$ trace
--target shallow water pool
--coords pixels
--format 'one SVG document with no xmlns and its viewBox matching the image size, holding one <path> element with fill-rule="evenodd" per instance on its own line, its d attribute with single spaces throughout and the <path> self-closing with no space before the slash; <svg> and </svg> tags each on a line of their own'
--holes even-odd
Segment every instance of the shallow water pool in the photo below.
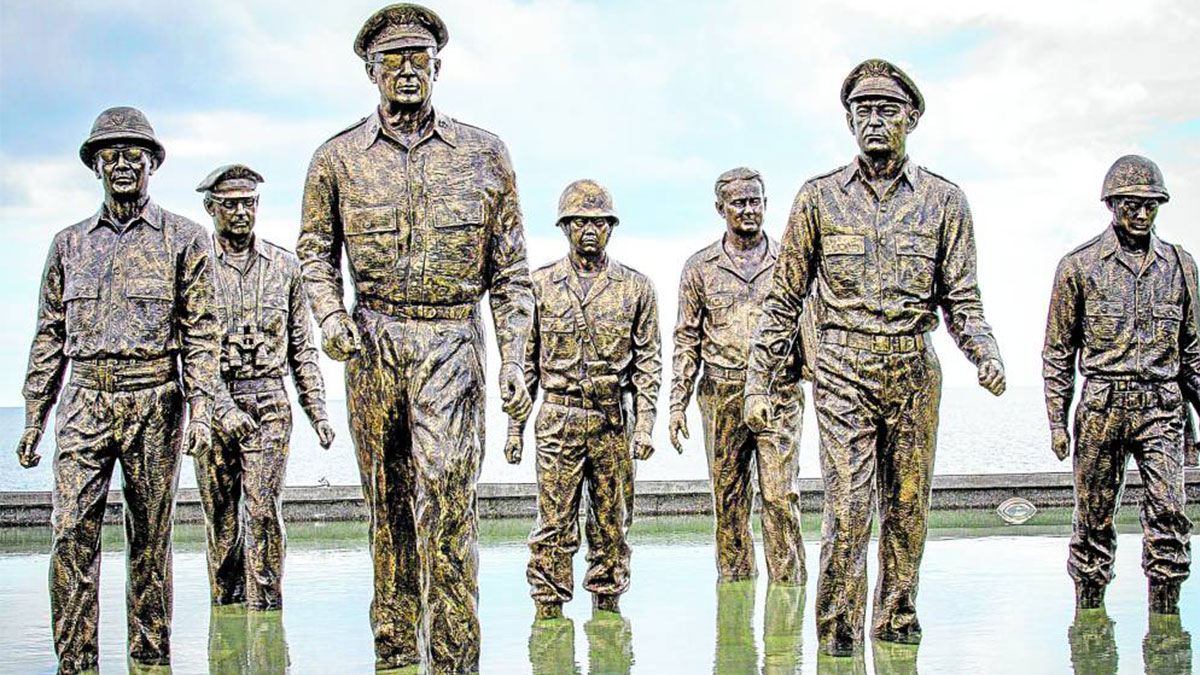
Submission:
<svg viewBox="0 0 1200 675">
<path fill-rule="evenodd" d="M 1200 581 L 1184 584 L 1180 622 L 1150 622 L 1145 606 L 1145 581 L 1140 570 L 1140 534 L 1120 534 L 1116 578 L 1108 593 L 1107 612 L 1074 617 L 1072 587 L 1065 570 L 1066 529 L 1045 528 L 1036 536 L 934 530 L 925 552 L 918 606 L 925 637 L 919 649 L 870 643 L 858 659 L 817 659 L 813 606 L 818 551 L 813 528 L 809 527 L 807 590 L 771 586 L 765 581 L 717 586 L 707 520 L 656 522 L 647 518 L 635 525 L 632 591 L 622 599 L 623 616 L 591 615 L 590 598 L 580 590 L 561 620 L 535 625 L 524 574 L 527 551 L 515 536 L 528 524 L 515 522 L 486 535 L 480 553 L 482 668 L 483 673 L 791 673 L 795 672 L 928 673 L 1190 673 L 1194 662 L 1190 633 L 1200 629 Z M 294 673 L 369 673 L 374 663 L 367 614 L 371 586 L 369 561 L 361 525 L 320 527 L 293 525 L 285 579 L 285 610 L 282 621 L 233 613 L 210 615 L 203 552 L 194 527 L 176 531 L 173 673 L 229 672 L 282 672 L 286 662 Z M 10 529 L 0 549 L 0 605 L 6 615 L 0 637 L 0 673 L 53 673 L 44 532 L 15 538 Z M 104 673 L 124 672 L 124 561 L 119 540 L 108 539 L 103 560 L 101 592 L 101 656 Z M 576 584 L 582 577 L 582 552 L 576 559 Z M 874 546 L 869 574 L 875 580 Z"/>
</svg>

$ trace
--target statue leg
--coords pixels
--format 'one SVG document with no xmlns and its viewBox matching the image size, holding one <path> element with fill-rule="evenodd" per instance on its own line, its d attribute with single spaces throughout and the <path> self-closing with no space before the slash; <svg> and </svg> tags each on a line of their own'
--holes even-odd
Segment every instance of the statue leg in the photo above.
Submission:
<svg viewBox="0 0 1200 675">
<path fill-rule="evenodd" d="M 282 497 L 292 424 L 291 408 L 284 390 L 259 393 L 256 397 L 256 418 L 260 425 L 256 435 L 255 451 L 243 455 L 245 476 L 243 481 L 246 549 L 245 569 L 247 606 L 253 610 L 265 611 L 282 609 L 282 579 L 286 549 L 286 538 L 282 509 Z"/>
<path fill-rule="evenodd" d="M 580 547 L 579 512 L 587 445 L 582 424 L 588 414 L 585 410 L 543 403 L 535 423 L 537 449 L 536 464 L 538 492 L 538 517 L 528 541 L 530 556 L 526 575 L 531 588 L 531 595 L 536 603 L 552 605 L 568 602 L 573 598 L 573 557 Z"/>
<path fill-rule="evenodd" d="M 585 528 L 588 545 L 587 555 L 588 569 L 582 586 L 596 596 L 617 597 L 629 589 L 631 549 L 627 541 L 633 506 L 629 499 L 633 486 L 633 460 L 630 447 L 630 436 L 625 428 L 615 429 L 605 425 L 603 414 L 590 410 L 586 415 L 588 446 L 584 472 L 587 483 L 588 507 Z"/>
<path fill-rule="evenodd" d="M 1107 397 L 1092 388 L 1097 385 L 1090 383 L 1084 389 L 1076 414 L 1073 466 L 1075 486 L 1074 532 L 1069 545 L 1068 571 L 1076 586 L 1078 606 L 1085 608 L 1096 608 L 1102 603 L 1104 590 L 1113 577 L 1112 569 L 1117 540 L 1114 518 L 1120 500 L 1129 452 L 1129 444 L 1125 430 L 1127 410 L 1107 406 Z"/>
<path fill-rule="evenodd" d="M 98 668 L 98 644 L 100 557 L 101 530 L 109 487 L 116 459 L 113 449 L 113 421 L 106 394 L 67 383 L 63 389 L 57 408 L 55 428 L 57 448 L 53 468 L 55 482 L 52 518 L 53 541 L 50 556 L 49 586 L 54 643 L 61 673 L 76 673 Z"/>
<path fill-rule="evenodd" d="M 1146 409 L 1135 437 L 1134 454 L 1144 483 L 1144 495 L 1141 505 L 1141 520 L 1144 532 L 1142 560 L 1143 569 L 1149 580 L 1151 611 L 1162 614 L 1177 614 L 1180 586 L 1189 577 L 1190 559 L 1190 532 L 1192 523 L 1183 510 L 1186 499 L 1183 476 L 1183 418 L 1177 406 L 1158 406 Z"/>
<path fill-rule="evenodd" d="M 243 477 L 242 457 L 239 442 L 225 437 L 221 432 L 213 430 L 212 450 L 194 459 L 195 474 L 205 518 L 208 570 L 212 605 L 223 605 L 245 602 L 245 574 L 240 507 Z"/>
<path fill-rule="evenodd" d="M 418 664 L 420 660 L 417 638 L 420 615 L 419 574 L 413 513 L 413 476 L 411 448 L 409 438 L 409 410 L 402 363 L 399 353 L 403 343 L 396 333 L 403 325 L 374 312 L 357 310 L 355 316 L 363 343 L 363 350 L 346 364 L 348 418 L 369 517 L 368 533 L 373 565 L 374 590 L 370 610 L 377 665 L 383 668 L 395 668 Z"/>
<path fill-rule="evenodd" d="M 936 445 L 942 379 L 939 362 L 931 347 L 922 352 L 893 356 L 889 361 L 890 380 L 888 390 L 886 435 L 878 456 L 876 477 L 880 523 L 879 548 L 880 572 L 876 586 L 872 632 L 874 637 L 893 642 L 916 644 L 921 640 L 921 630 L 915 607 L 920 564 L 926 539 Z"/>
<path fill-rule="evenodd" d="M 803 390 L 799 383 L 787 386 L 776 409 L 772 428 L 754 438 L 760 500 L 760 513 L 767 570 L 770 582 L 780 584 L 804 584 L 806 580 L 806 568 L 800 517 L 799 466 L 800 439 L 803 405 Z"/>
<path fill-rule="evenodd" d="M 129 659 L 147 666 L 169 664 L 173 592 L 172 581 L 172 542 L 173 512 L 182 445 L 183 397 L 179 384 L 173 382 L 150 388 L 114 394 L 114 415 L 121 427 L 120 452 L 123 486 L 125 535 L 128 558 L 126 595 Z"/>
<path fill-rule="evenodd" d="M 706 376 L 700 380 L 697 399 L 702 414 L 705 445 L 713 494 L 716 560 L 719 581 L 738 581 L 756 576 L 753 539 L 750 523 L 753 496 L 751 483 L 752 463 L 754 456 L 754 439 L 742 419 L 742 388 L 740 383 L 717 380 Z"/>
<path fill-rule="evenodd" d="M 484 448 L 484 345 L 481 322 L 476 318 L 466 321 L 410 322 L 407 349 L 411 355 L 413 375 L 408 383 L 415 483 L 415 515 L 424 631 L 420 634 L 431 674 L 477 672 L 480 642 L 478 614 L 478 541 L 477 485 Z"/>
</svg>

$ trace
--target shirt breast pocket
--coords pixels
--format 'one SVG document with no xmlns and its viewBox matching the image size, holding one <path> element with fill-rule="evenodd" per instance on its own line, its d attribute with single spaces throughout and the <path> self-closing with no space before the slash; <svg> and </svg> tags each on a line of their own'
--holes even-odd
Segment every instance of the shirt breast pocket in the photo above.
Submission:
<svg viewBox="0 0 1200 675">
<path fill-rule="evenodd" d="M 539 322 L 542 356 L 542 364 L 546 369 L 561 372 L 569 368 L 578 362 L 580 355 L 580 344 L 573 320 L 569 317 L 548 317 L 542 316 Z"/>
<path fill-rule="evenodd" d="M 734 307 L 734 297 L 732 293 L 715 293 L 707 296 L 705 304 L 705 309 L 708 314 L 710 324 L 714 328 L 723 328 L 728 326 L 733 321 Z"/>
<path fill-rule="evenodd" d="M 865 271 L 865 253 L 866 241 L 863 235 L 828 235 L 822 244 L 825 274 L 831 288 L 835 294 L 845 297 L 860 292 Z"/>
<path fill-rule="evenodd" d="M 631 352 L 631 326 L 630 322 L 607 320 L 595 321 L 595 328 L 601 358 L 612 363 L 618 362 Z"/>
<path fill-rule="evenodd" d="M 932 293 L 934 281 L 938 244 L 936 238 L 914 233 L 900 233 L 896 239 L 896 248 L 899 282 L 902 288 L 922 298 L 927 298 Z"/>
<path fill-rule="evenodd" d="M 1125 314 L 1123 302 L 1094 300 L 1085 302 L 1085 342 L 1093 346 L 1104 347 L 1110 346 L 1119 338 L 1124 320 Z"/>
<path fill-rule="evenodd" d="M 135 278 L 126 280 L 124 287 L 125 295 L 131 305 L 130 320 L 126 337 L 134 343 L 158 346 L 168 344 L 173 329 L 173 287 L 170 279 L 158 278 Z"/>
<path fill-rule="evenodd" d="M 456 280 L 468 279 L 482 272 L 485 240 L 483 195 L 475 190 L 461 196 L 443 197 L 438 203 L 433 221 L 434 237 L 427 248 L 426 271 L 434 275 Z"/>
<path fill-rule="evenodd" d="M 288 311 L 288 304 L 287 297 L 280 293 L 267 293 L 263 295 L 261 319 L 262 329 L 266 335 L 274 337 L 284 337 L 286 333 L 286 322 Z"/>
<path fill-rule="evenodd" d="M 399 249 L 399 227 L 395 208 L 388 206 L 376 207 L 350 207 L 345 210 L 345 219 L 343 228 L 350 264 L 356 276 L 371 279 L 380 277 L 393 268 L 397 262 Z"/>
<path fill-rule="evenodd" d="M 67 343 L 72 346 L 84 338 L 97 334 L 99 321 L 98 308 L 99 289 L 98 280 L 82 275 L 68 275 L 65 281 L 63 293 L 63 301 L 65 308 L 66 338 Z"/>
<path fill-rule="evenodd" d="M 1153 305 L 1153 313 L 1156 338 L 1166 344 L 1175 343 L 1179 340 L 1181 324 L 1183 317 L 1183 308 L 1177 304 L 1160 302 Z"/>
</svg>

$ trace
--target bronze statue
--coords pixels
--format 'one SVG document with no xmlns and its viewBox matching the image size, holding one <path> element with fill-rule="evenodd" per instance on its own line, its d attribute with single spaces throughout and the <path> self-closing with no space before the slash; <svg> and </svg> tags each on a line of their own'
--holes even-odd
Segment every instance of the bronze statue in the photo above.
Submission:
<svg viewBox="0 0 1200 675">
<path fill-rule="evenodd" d="M 557 224 L 570 241 L 570 255 L 533 272 L 535 310 L 525 358 L 525 382 L 532 397 L 540 386 L 546 392 L 534 426 L 537 443 L 538 518 L 529 537 L 530 557 L 527 573 L 539 620 L 561 616 L 562 605 L 573 597 L 572 559 L 579 547 L 579 505 L 585 482 L 589 502 L 586 525 L 588 570 L 584 583 L 597 609 L 618 612 L 619 596 L 628 589 L 630 551 L 627 536 L 633 513 L 634 459 L 646 460 L 653 454 L 652 437 L 661 367 L 656 293 L 649 278 L 609 258 L 605 249 L 618 220 L 609 191 L 592 180 L 580 180 L 569 184 L 560 197 Z M 521 461 L 525 419 L 511 419 L 505 453 L 510 464 Z"/>
<path fill-rule="evenodd" d="M 1185 496 L 1183 478 L 1186 403 L 1200 396 L 1200 358 L 1196 306 L 1197 273 L 1194 258 L 1180 247 L 1164 242 L 1153 233 L 1157 209 L 1170 198 L 1158 166 L 1147 158 L 1129 154 L 1115 161 L 1104 180 L 1102 199 L 1113 214 L 1110 226 L 1063 258 L 1057 268 L 1048 317 L 1043 355 L 1046 405 L 1054 454 L 1062 461 L 1072 452 L 1067 419 L 1074 394 L 1076 361 L 1085 380 L 1074 420 L 1074 456 L 1075 506 L 1068 569 L 1076 588 L 1076 605 L 1087 610 L 1100 607 L 1112 576 L 1117 534 L 1114 522 L 1129 457 L 1135 458 L 1145 486 L 1141 520 L 1144 528 L 1143 569 L 1149 580 L 1149 609 L 1153 613 L 1176 614 L 1181 583 L 1189 576 L 1191 523 L 1184 511 Z"/>
<path fill-rule="evenodd" d="M 329 448 L 335 438 L 325 410 L 323 382 L 312 337 L 311 317 L 298 260 L 289 252 L 257 237 L 253 232 L 258 201 L 257 186 L 264 178 L 245 165 L 233 164 L 214 169 L 198 186 L 215 228 L 213 273 L 217 307 L 222 326 L 221 375 L 235 404 L 258 425 L 252 433 L 217 427 L 211 451 L 195 457 L 195 473 L 206 518 L 210 590 L 213 605 L 246 603 L 251 610 L 265 611 L 282 609 L 282 578 L 285 549 L 282 494 L 293 417 L 282 378 L 290 372 L 301 403 L 324 448 Z"/>
<path fill-rule="evenodd" d="M 816 604 L 820 649 L 830 655 L 850 655 L 861 646 L 866 599 L 866 554 L 875 502 L 880 515 L 880 575 L 875 595 L 872 636 L 889 642 L 917 643 L 922 637 L 915 606 L 919 565 L 925 544 L 942 376 L 927 333 L 937 328 L 939 307 L 959 348 L 977 366 L 980 385 L 1000 396 L 1006 383 L 999 351 L 983 313 L 977 280 L 973 223 L 965 196 L 957 186 L 910 161 L 904 143 L 925 110 L 922 96 L 908 76 L 887 61 L 872 59 L 857 66 L 844 81 L 841 98 L 861 152 L 850 164 L 807 181 L 796 196 L 753 347 L 747 375 L 745 407 L 747 425 L 756 432 L 768 428 L 773 414 L 770 387 L 793 348 L 801 311 L 813 286 L 821 309 L 814 387 L 825 495 L 822 550 Z"/>
<path fill-rule="evenodd" d="M 379 667 L 405 667 L 424 660 L 432 673 L 477 671 L 479 652 L 476 485 L 484 446 L 484 347 L 478 301 L 488 292 L 501 356 L 500 387 L 506 413 L 523 418 L 531 407 L 521 368 L 533 303 L 515 180 L 507 149 L 495 135 L 450 118 L 431 106 L 431 93 L 441 64 L 438 54 L 447 41 L 447 28 L 434 12 L 414 4 L 395 4 L 379 10 L 365 22 L 354 45 L 381 97 L 377 110 L 320 146 L 311 161 L 304 193 L 302 224 L 297 250 L 326 354 L 345 362 L 349 418 L 367 504 L 375 590 L 370 612 Z M 347 252 L 357 302 L 352 315 L 343 307 L 342 248 Z"/>
<path fill-rule="evenodd" d="M 122 478 L 127 565 L 128 656 L 132 665 L 169 665 L 172 597 L 172 518 L 181 444 L 193 455 L 210 450 L 212 420 L 242 426 L 220 384 L 217 368 L 217 321 L 211 271 L 211 242 L 202 226 L 159 207 L 148 195 L 149 179 L 165 159 L 165 151 L 141 110 L 119 106 L 101 112 L 78 155 L 102 183 L 106 198 L 96 214 L 59 232 L 51 245 L 42 281 L 38 317 L 23 393 L 26 403 L 26 427 L 18 446 L 18 459 L 27 469 L 41 461 L 36 449 L 50 410 L 57 400 L 53 541 L 50 559 L 50 590 L 53 633 L 60 673 L 74 673 L 98 668 L 100 533 L 110 481 L 119 462 Z M 191 408 L 186 430 L 182 429 L 185 398 Z M 68 362 L 72 365 L 70 382 L 61 386 Z"/>
<path fill-rule="evenodd" d="M 686 411 L 701 363 L 705 369 L 698 388 L 698 400 L 703 417 L 705 447 L 713 491 L 718 575 L 721 581 L 740 581 L 756 575 L 750 518 L 753 496 L 751 477 L 757 472 L 768 574 L 772 582 L 802 584 L 806 578 L 799 503 L 799 440 L 804 394 L 799 381 L 800 359 L 795 358 L 783 368 L 790 376 L 775 382 L 773 424 L 761 434 L 751 433 L 742 416 L 745 373 L 751 339 L 772 281 L 778 245 L 761 230 L 766 201 L 763 181 L 758 171 L 738 167 L 722 174 L 716 181 L 716 209 L 726 222 L 724 237 L 690 257 L 684 268 L 679 289 L 678 316 L 674 333 L 673 372 L 669 429 L 672 444 L 682 453 L 681 437 L 688 438 Z"/>
</svg>

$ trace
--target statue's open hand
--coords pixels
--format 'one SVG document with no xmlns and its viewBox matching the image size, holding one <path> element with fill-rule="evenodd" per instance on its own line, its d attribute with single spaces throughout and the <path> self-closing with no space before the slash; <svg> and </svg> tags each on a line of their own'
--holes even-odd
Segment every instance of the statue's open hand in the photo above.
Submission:
<svg viewBox="0 0 1200 675">
<path fill-rule="evenodd" d="M 1003 364 L 1000 360 L 992 358 L 984 361 L 978 368 L 978 378 L 979 384 L 995 396 L 999 396 L 1004 393 L 1006 386 L 1006 382 Z"/>
<path fill-rule="evenodd" d="M 1071 443 L 1069 434 L 1066 428 L 1055 428 L 1051 430 L 1051 443 L 1052 449 L 1057 458 L 1062 461 L 1068 458 L 1070 454 L 1070 447 Z"/>
<path fill-rule="evenodd" d="M 185 433 L 184 446 L 185 454 L 195 457 L 200 457 L 207 453 L 212 448 L 212 432 L 208 423 L 192 421 L 188 423 Z"/>
<path fill-rule="evenodd" d="M 21 466 L 28 469 L 36 467 L 40 462 L 40 456 L 37 451 L 37 447 L 40 441 L 42 434 L 42 430 L 34 427 L 28 427 L 24 431 L 18 443 L 17 452 L 18 460 Z"/>
<path fill-rule="evenodd" d="M 646 460 L 650 458 L 655 451 L 651 435 L 643 431 L 638 431 L 634 433 L 632 440 L 632 454 L 635 459 L 640 460 Z"/>
<path fill-rule="evenodd" d="M 315 425 L 315 430 L 317 434 L 320 446 L 327 451 L 331 447 L 335 439 L 335 433 L 331 424 L 326 420 L 319 420 Z"/>
<path fill-rule="evenodd" d="M 345 362 L 362 349 L 361 338 L 355 324 L 345 312 L 339 311 L 327 317 L 321 325 L 322 337 L 322 348 L 329 357 L 340 362 Z"/>
<path fill-rule="evenodd" d="M 670 441 L 678 453 L 682 454 L 683 450 L 683 446 L 680 437 L 684 439 L 690 439 L 685 411 L 673 411 L 670 416 L 668 425 L 669 429 Z"/>
<path fill-rule="evenodd" d="M 755 433 L 761 433 L 767 430 L 770 424 L 771 412 L 771 402 L 768 396 L 761 394 L 753 394 L 745 397 L 743 409 L 744 420 L 750 430 Z"/>
<path fill-rule="evenodd" d="M 506 461 L 510 464 L 516 465 L 520 463 L 522 457 L 523 447 L 523 436 L 519 434 L 510 434 L 507 438 L 504 450 Z"/>
<path fill-rule="evenodd" d="M 502 408 L 507 415 L 516 421 L 525 421 L 528 417 L 532 408 L 532 404 L 522 370 L 518 365 L 510 363 L 502 366 L 500 373 L 500 383 L 502 402 Z"/>
</svg>

